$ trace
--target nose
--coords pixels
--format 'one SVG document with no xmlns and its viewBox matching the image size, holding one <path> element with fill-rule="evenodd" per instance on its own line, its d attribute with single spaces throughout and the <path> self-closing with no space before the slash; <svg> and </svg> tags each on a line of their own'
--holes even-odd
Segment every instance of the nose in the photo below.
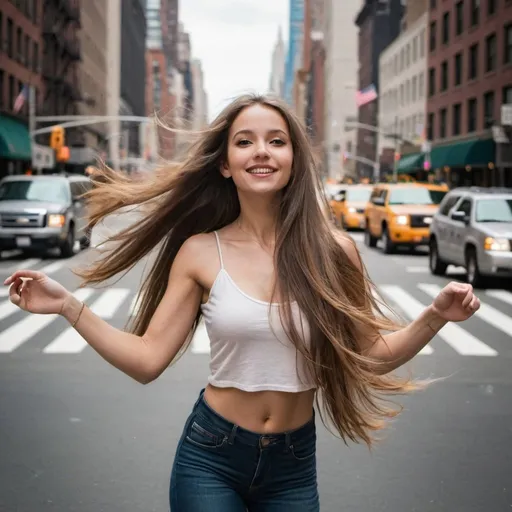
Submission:
<svg viewBox="0 0 512 512">
<path fill-rule="evenodd" d="M 255 152 L 254 157 L 260 159 L 265 159 L 270 157 L 270 155 L 266 144 L 265 141 L 262 141 L 255 145 Z"/>
</svg>

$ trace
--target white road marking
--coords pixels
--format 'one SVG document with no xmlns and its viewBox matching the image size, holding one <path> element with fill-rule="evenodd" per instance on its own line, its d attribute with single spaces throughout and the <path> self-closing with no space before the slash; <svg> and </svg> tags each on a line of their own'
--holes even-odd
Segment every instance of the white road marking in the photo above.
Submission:
<svg viewBox="0 0 512 512">
<path fill-rule="evenodd" d="M 487 296 L 497 299 L 506 303 L 510 305 L 512 305 L 512 293 L 504 290 L 487 290 L 486 293 Z"/>
</svg>

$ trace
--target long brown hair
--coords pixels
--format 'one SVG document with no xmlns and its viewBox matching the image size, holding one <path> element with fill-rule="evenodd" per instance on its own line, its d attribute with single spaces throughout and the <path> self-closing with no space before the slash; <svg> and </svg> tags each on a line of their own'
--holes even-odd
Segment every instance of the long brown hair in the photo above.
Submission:
<svg viewBox="0 0 512 512">
<path fill-rule="evenodd" d="M 313 376 L 321 395 L 317 394 L 317 406 L 324 424 L 326 415 L 344 441 L 364 442 L 371 447 L 375 432 L 382 429 L 386 420 L 397 415 L 400 408 L 390 406 L 387 396 L 407 392 L 418 386 L 412 381 L 382 374 L 377 363 L 362 354 L 357 325 L 365 325 L 377 332 L 397 330 L 398 326 L 383 315 L 374 294 L 374 287 L 365 269 L 361 272 L 342 250 L 323 209 L 326 205 L 320 178 L 307 135 L 298 118 L 278 99 L 250 95 L 239 98 L 225 109 L 191 147 L 183 163 L 165 166 L 143 181 L 134 181 L 108 169 L 101 169 L 103 180 L 87 195 L 90 226 L 94 226 L 106 216 L 124 207 L 141 204 L 142 220 L 109 238 L 109 242 L 118 244 L 116 249 L 105 253 L 88 268 L 74 270 L 83 279 L 82 286 L 99 283 L 130 269 L 157 247 L 157 254 L 140 290 L 140 306 L 130 328 L 133 333 L 143 336 L 165 291 L 165 283 L 176 255 L 183 243 L 193 235 L 217 230 L 235 221 L 241 210 L 233 180 L 222 177 L 220 167 L 227 158 L 228 131 L 240 112 L 251 105 L 259 104 L 275 109 L 288 123 L 294 153 L 291 179 L 283 190 L 278 214 L 275 255 L 276 281 L 274 292 L 279 288 L 283 323 L 296 347 L 309 360 Z M 291 320 L 291 300 L 296 300 L 309 322 L 312 342 L 307 347 Z M 180 354 L 185 350 L 192 336 L 192 332 Z M 199 310 L 193 332 L 200 318 Z"/>
</svg>

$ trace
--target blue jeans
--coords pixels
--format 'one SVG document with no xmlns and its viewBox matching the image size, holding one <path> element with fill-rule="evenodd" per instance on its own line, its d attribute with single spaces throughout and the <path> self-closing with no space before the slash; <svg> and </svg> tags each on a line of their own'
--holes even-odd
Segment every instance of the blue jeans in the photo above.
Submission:
<svg viewBox="0 0 512 512">
<path fill-rule="evenodd" d="M 320 512 L 317 487 L 316 454 L 316 433 L 314 416 L 307 424 L 293 431 L 276 434 L 261 435 L 244 429 L 230 422 L 215 412 L 205 401 L 202 390 L 185 427 L 177 448 L 170 483 L 170 512 Z"/>
</svg>

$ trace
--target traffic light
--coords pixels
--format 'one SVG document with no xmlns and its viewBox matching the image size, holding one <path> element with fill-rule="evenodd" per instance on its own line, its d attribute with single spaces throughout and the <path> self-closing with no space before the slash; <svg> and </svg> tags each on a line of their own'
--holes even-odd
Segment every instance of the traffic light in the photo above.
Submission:
<svg viewBox="0 0 512 512">
<path fill-rule="evenodd" d="M 64 129 L 60 126 L 55 126 L 52 130 L 50 138 L 50 145 L 54 150 L 58 151 L 64 146 L 65 142 L 65 136 Z"/>
</svg>

